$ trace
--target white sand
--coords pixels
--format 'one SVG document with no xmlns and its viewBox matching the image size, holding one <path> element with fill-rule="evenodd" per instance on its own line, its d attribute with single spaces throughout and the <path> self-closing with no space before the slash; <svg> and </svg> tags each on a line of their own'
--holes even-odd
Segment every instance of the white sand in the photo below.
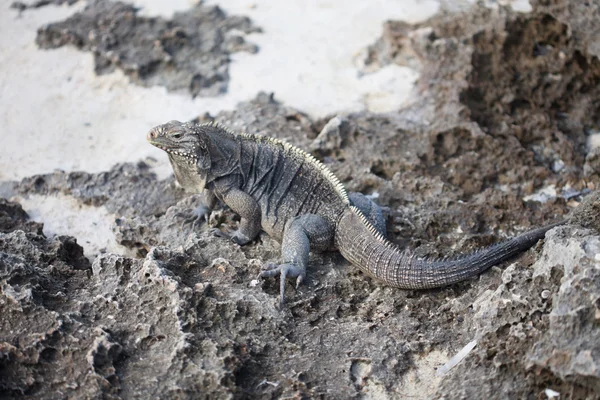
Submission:
<svg viewBox="0 0 600 400">
<path fill-rule="evenodd" d="M 58 235 L 62 234 L 76 237 L 78 244 L 83 247 L 85 256 L 92 260 L 99 252 L 110 252 L 134 257 L 134 252 L 116 243 L 112 229 L 114 218 L 103 206 L 97 207 L 84 205 L 72 197 L 63 195 L 51 196 L 31 195 L 26 198 L 18 197 L 14 198 L 27 210 L 31 219 L 35 221 L 44 223 L 43 233 L 47 236 Z"/>
<path fill-rule="evenodd" d="M 92 54 L 69 47 L 40 51 L 34 43 L 37 28 L 46 23 L 62 20 L 83 7 L 83 3 L 70 7 L 46 7 L 21 13 L 7 9 L 12 0 L 0 0 L 0 103 L 0 121 L 4 146 L 0 152 L 0 181 L 16 179 L 57 169 L 96 172 L 106 170 L 118 162 L 134 161 L 152 155 L 161 161 L 163 175 L 168 173 L 166 157 L 145 143 L 145 134 L 150 127 L 172 119 L 189 120 L 207 111 L 214 113 L 224 109 L 233 109 L 239 101 L 251 99 L 261 90 L 274 92 L 277 98 L 314 116 L 367 108 L 383 111 L 398 108 L 408 97 L 418 72 L 392 65 L 373 75 L 360 78 L 353 58 L 381 34 L 381 24 L 387 18 L 399 18 L 414 21 L 428 17 L 437 10 L 437 3 L 429 0 L 417 4 L 413 1 L 378 1 L 376 5 L 358 0 L 341 2 L 309 1 L 230 1 L 219 3 L 227 12 L 250 16 L 265 33 L 249 35 L 248 40 L 261 46 L 257 54 L 238 53 L 233 55 L 229 92 L 223 97 L 191 99 L 189 95 L 168 93 L 161 87 L 145 88 L 131 84 L 120 71 L 104 76 L 94 76 Z M 145 15 L 170 14 L 165 4 L 170 3 L 174 10 L 185 10 L 191 2 L 185 1 L 168 2 L 148 0 L 135 2 Z"/>
</svg>

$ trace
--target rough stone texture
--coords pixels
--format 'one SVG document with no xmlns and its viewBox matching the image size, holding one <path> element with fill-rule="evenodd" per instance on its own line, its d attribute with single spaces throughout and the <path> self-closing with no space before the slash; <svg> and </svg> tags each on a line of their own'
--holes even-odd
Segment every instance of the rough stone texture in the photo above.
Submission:
<svg viewBox="0 0 600 400">
<path fill-rule="evenodd" d="M 596 57 L 600 57 L 600 42 L 597 40 L 600 35 L 600 25 L 598 22 L 600 18 L 600 4 L 592 1 L 576 2 L 549 0 L 536 0 L 532 2 L 536 9 L 540 11 L 548 14 L 568 25 L 571 32 L 570 37 L 574 42 L 575 47 L 582 52 L 585 52 Z"/>
<path fill-rule="evenodd" d="M 424 96 L 412 107 L 401 112 L 421 122 L 431 122 L 431 130 L 442 144 L 458 134 L 474 136 L 485 146 L 496 146 L 507 154 L 497 165 L 482 166 L 464 154 L 453 154 L 455 160 L 449 166 L 459 168 L 473 168 L 481 179 L 504 185 L 513 179 L 507 173 L 514 174 L 527 183 L 523 188 L 530 191 L 539 186 L 540 178 L 531 179 L 541 165 L 561 174 L 556 183 L 561 186 L 581 184 L 582 166 L 585 162 L 587 137 L 596 131 L 600 109 L 596 100 L 600 94 L 600 62 L 595 53 L 587 51 L 597 45 L 597 35 L 588 41 L 582 40 L 588 36 L 579 33 L 586 25 L 594 25 L 584 32 L 594 32 L 600 25 L 592 16 L 598 12 L 598 4 L 554 1 L 550 7 L 533 4 L 534 10 L 531 14 L 516 13 L 502 7 L 498 9 L 477 8 L 458 14 L 442 14 L 416 26 L 410 33 L 382 36 L 387 44 L 378 59 L 398 62 L 399 53 L 417 54 L 424 72 L 419 82 L 419 90 Z M 524 171 L 512 169 L 512 157 L 520 157 L 529 159 Z M 492 178 L 486 177 L 485 169 L 496 169 L 500 172 Z M 468 145 L 457 141 L 456 145 L 464 148 L 448 149 L 464 153 Z M 590 159 L 589 170 L 596 166 Z M 585 13 L 584 21 L 576 18 Z"/>
<path fill-rule="evenodd" d="M 596 394 L 600 393 L 600 330 L 597 325 L 600 318 L 600 237 L 585 231 L 564 229 L 553 233 L 562 244 L 554 247 L 545 246 L 542 256 L 534 266 L 534 279 L 543 276 L 548 279 L 555 270 L 563 274 L 558 291 L 552 298 L 553 308 L 549 315 L 549 328 L 534 345 L 528 356 L 532 364 L 538 367 L 549 370 L 558 377 L 566 381 L 593 389 Z"/>
<path fill-rule="evenodd" d="M 95 71 L 99 74 L 110 72 L 116 67 L 122 69 L 134 82 L 147 86 L 162 85 L 171 90 L 186 90 L 193 96 L 215 96 L 225 92 L 229 78 L 228 72 L 229 54 L 239 51 L 257 52 L 256 46 L 247 43 L 242 35 L 260 31 L 246 17 L 228 16 L 217 6 L 204 6 L 200 4 L 185 12 L 176 13 L 172 19 L 138 17 L 135 7 L 123 3 L 104 0 L 95 0 L 88 3 L 85 9 L 64 21 L 47 25 L 39 29 L 36 41 L 41 48 L 47 49 L 60 47 L 69 44 L 84 50 L 93 52 L 95 60 Z"/>
<path fill-rule="evenodd" d="M 16 230 L 20 230 L 33 233 L 42 233 L 43 225 L 29 220 L 29 216 L 23 209 L 20 204 L 9 201 L 3 198 L 0 198 L 0 232 L 7 233 Z"/>
<path fill-rule="evenodd" d="M 33 1 L 16 1 L 11 4 L 11 8 L 17 9 L 23 11 L 29 9 L 34 9 L 42 7 L 49 5 L 61 5 L 66 4 L 70 5 L 74 4 L 80 0 L 35 0 Z"/>
<path fill-rule="evenodd" d="M 574 212 L 569 216 L 571 223 L 584 227 L 596 230 L 600 232 L 600 191 L 595 191 L 586 197 L 581 206 L 574 210 Z"/>
<path fill-rule="evenodd" d="M 418 254 L 452 255 L 490 244 L 534 226 L 569 216 L 571 224 L 551 231 L 544 242 L 509 265 L 492 269 L 478 278 L 434 291 L 401 291 L 382 286 L 351 267 L 336 253 L 312 254 L 307 283 L 296 291 L 289 285 L 287 308 L 277 310 L 278 280 L 254 281 L 262 262 L 277 262 L 280 245 L 263 233 L 254 243 L 241 247 L 210 234 L 208 228 L 234 229 L 238 219 L 230 210 L 216 208 L 208 223 L 193 221 L 200 196 L 185 196 L 172 180 L 157 181 L 145 163 L 119 165 L 102 174 L 57 172 L 25 179 L 13 188 L 22 195 L 64 193 L 86 204 L 105 207 L 115 214 L 115 233 L 122 244 L 138 251 L 135 259 L 109 254 L 98 255 L 90 268 L 74 238 L 44 238 L 39 227 L 27 228 L 27 219 L 18 205 L 4 201 L 0 207 L 0 316 L 0 392 L 49 399 L 54 392 L 73 397 L 242 398 L 338 398 L 361 397 L 398 398 L 546 398 L 545 389 L 555 390 L 565 399 L 597 399 L 599 388 L 600 249 L 598 191 L 583 199 L 578 192 L 599 188 L 593 154 L 585 145 L 587 132 L 600 118 L 597 100 L 598 59 L 586 50 L 597 37 L 573 36 L 575 21 L 536 7 L 531 15 L 479 8 L 460 14 L 443 14 L 408 31 L 410 50 L 423 66 L 416 104 L 386 116 L 360 113 L 313 120 L 264 93 L 228 112 L 201 116 L 197 120 L 215 119 L 238 131 L 272 135 L 314 152 L 351 189 L 369 194 L 388 208 L 388 235 L 397 245 L 413 247 Z M 437 380 L 433 369 L 474 339 L 478 344 L 462 362 Z M 552 185 L 558 194 L 541 203 L 523 198 Z M 556 0 L 554 10 L 562 10 L 565 3 Z"/>
<path fill-rule="evenodd" d="M 539 258 L 530 269 L 522 270 L 516 263 L 503 271 L 501 284 L 482 293 L 472 302 L 474 335 L 478 340 L 477 346 L 467 358 L 445 377 L 438 392 L 440 398 L 547 398 L 542 394 L 546 387 L 561 393 L 561 397 L 576 399 L 597 398 L 600 376 L 598 366 L 598 357 L 600 333 L 594 301 L 600 294 L 598 275 L 600 271 L 600 237 L 597 232 L 571 226 L 557 228 L 548 233 Z M 450 310 L 464 306 L 458 298 Z"/>
<path fill-rule="evenodd" d="M 42 195 L 50 195 L 58 193 L 72 196 L 88 206 L 106 206 L 109 211 L 117 215 L 157 215 L 162 214 L 175 202 L 183 198 L 183 191 L 175 190 L 176 185 L 173 177 L 159 183 L 146 162 L 140 162 L 136 164 L 118 164 L 106 172 L 94 174 L 83 172 L 66 173 L 59 171 L 50 174 L 38 175 L 23 179 L 14 189 L 21 193 L 34 193 Z"/>
<path fill-rule="evenodd" d="M 422 66 L 419 54 L 416 51 L 417 46 L 413 46 L 412 42 L 421 39 L 430 40 L 434 38 L 425 38 L 432 33 L 431 28 L 426 28 L 422 30 L 415 29 L 415 26 L 403 21 L 386 21 L 383 25 L 383 34 L 374 44 L 368 47 L 363 60 L 363 72 L 367 73 L 375 71 L 384 66 L 392 63 L 419 68 Z"/>
<path fill-rule="evenodd" d="M 82 254 L 81 247 L 75 245 L 68 251 L 42 236 L 15 231 L 0 236 L 0 264 L 1 294 L 0 309 L 3 316 L 0 337 L 0 390 L 7 396 L 27 395 L 36 398 L 45 398 L 57 393 L 78 398 L 137 398 L 150 397 L 171 398 L 199 393 L 212 398 L 229 398 L 236 386 L 236 374 L 249 358 L 246 337 L 261 329 L 276 332 L 282 317 L 267 300 L 267 294 L 233 290 L 234 300 L 221 303 L 220 296 L 232 297 L 232 292 L 218 284 L 219 279 L 210 279 L 210 283 L 203 283 L 202 271 L 222 275 L 217 266 L 205 265 L 185 254 L 157 247 L 143 260 L 128 259 L 110 254 L 98 256 L 91 267 L 87 264 L 83 270 L 71 259 Z M 178 275 L 191 268 L 199 275 L 186 282 Z M 233 337 L 224 333 L 230 329 L 239 332 Z M 253 314 L 254 318 L 238 318 L 240 314 Z M 222 280 L 230 287 L 231 281 L 229 276 Z M 252 343 L 253 348 L 260 348 L 266 344 Z"/>
</svg>

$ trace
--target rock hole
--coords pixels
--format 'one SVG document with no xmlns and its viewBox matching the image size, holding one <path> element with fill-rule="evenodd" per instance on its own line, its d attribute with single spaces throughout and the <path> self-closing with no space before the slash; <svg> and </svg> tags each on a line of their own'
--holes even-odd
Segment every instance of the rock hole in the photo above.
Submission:
<svg viewBox="0 0 600 400">
<path fill-rule="evenodd" d="M 40 359 L 46 362 L 53 362 L 56 360 L 57 350 L 54 348 L 48 347 L 50 348 L 45 348 L 40 354 Z"/>
</svg>

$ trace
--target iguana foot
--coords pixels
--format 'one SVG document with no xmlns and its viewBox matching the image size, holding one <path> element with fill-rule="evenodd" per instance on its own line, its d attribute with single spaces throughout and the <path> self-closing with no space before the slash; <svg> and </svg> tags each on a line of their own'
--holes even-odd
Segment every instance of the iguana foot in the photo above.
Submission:
<svg viewBox="0 0 600 400">
<path fill-rule="evenodd" d="M 218 237 L 226 238 L 239 245 L 242 246 L 250 242 L 252 239 L 242 233 L 238 229 L 232 233 L 227 233 L 223 232 L 217 228 L 213 228 L 208 231 Z"/>
<path fill-rule="evenodd" d="M 239 245 L 242 246 L 250 242 L 252 239 L 245 235 L 239 230 L 237 230 L 230 234 L 230 240 Z"/>
<path fill-rule="evenodd" d="M 280 305 L 284 304 L 285 300 L 284 296 L 285 292 L 285 288 L 286 278 L 296 278 L 296 289 L 302 283 L 306 275 L 306 270 L 298 265 L 288 263 L 284 264 L 273 264 L 271 263 L 264 266 L 263 267 L 259 277 L 264 278 L 280 275 Z"/>
<path fill-rule="evenodd" d="M 191 215 L 187 215 L 182 212 L 177 213 L 176 216 L 184 217 L 184 220 L 181 225 L 181 230 L 184 230 L 184 226 L 191 223 L 191 232 L 193 232 L 198 224 L 204 222 L 208 223 L 210 214 L 212 210 L 206 206 L 202 204 L 192 210 Z"/>
</svg>

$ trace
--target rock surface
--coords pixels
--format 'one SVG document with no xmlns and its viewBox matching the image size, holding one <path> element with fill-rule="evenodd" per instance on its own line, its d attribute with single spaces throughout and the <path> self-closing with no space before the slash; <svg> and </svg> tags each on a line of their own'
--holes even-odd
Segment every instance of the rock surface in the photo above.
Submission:
<svg viewBox="0 0 600 400">
<path fill-rule="evenodd" d="M 356 271 L 337 253 L 313 254 L 307 283 L 296 291 L 289 285 L 287 308 L 277 309 L 278 280 L 255 281 L 261 263 L 278 261 L 280 245 L 263 233 L 254 243 L 241 247 L 210 234 L 208 228 L 234 229 L 238 218 L 229 210 L 218 207 L 207 222 L 195 221 L 200 196 L 185 196 L 172 179 L 158 181 L 146 163 L 122 164 L 100 174 L 56 172 L 27 178 L 13 186 L 16 194 L 69 195 L 86 205 L 103 206 L 115 215 L 114 231 L 119 243 L 136 251 L 137 258 L 101 253 L 90 263 L 73 237 L 44 237 L 40 225 L 30 222 L 19 205 L 3 199 L 0 206 L 0 391 L 5 397 L 54 398 L 53 393 L 80 398 L 191 398 L 202 396 L 213 398 L 404 398 L 548 398 L 551 389 L 565 398 L 596 398 L 600 388 L 600 227 L 598 191 L 583 199 L 581 193 L 597 190 L 600 183 L 587 138 L 600 118 L 597 100 L 600 72 L 593 35 L 576 34 L 580 28 L 592 33 L 597 25 L 586 12 L 558 1 L 552 11 L 535 3 L 531 14 L 517 14 L 503 7 L 444 14 L 417 26 L 405 26 L 384 37 L 392 54 L 371 57 L 379 62 L 400 62 L 405 48 L 422 67 L 418 102 L 393 114 L 358 113 L 314 120 L 265 93 L 229 112 L 200 116 L 198 120 L 216 119 L 234 130 L 276 136 L 305 149 L 311 149 L 351 190 L 364 192 L 386 207 L 390 240 L 424 255 L 454 255 L 488 245 L 527 229 L 570 216 L 569 224 L 549 231 L 545 241 L 503 268 L 493 268 L 478 278 L 434 291 L 403 291 L 385 287 Z M 437 378 L 434 371 L 473 340 L 477 344 L 458 365 Z M 577 25 L 578 15 L 585 15 L 586 25 Z"/>
<path fill-rule="evenodd" d="M 244 34 L 261 31 L 245 17 L 228 16 L 218 7 L 199 4 L 186 13 L 176 13 L 172 19 L 138 17 L 136 8 L 124 3 L 105 0 L 95 0 L 88 3 L 83 11 L 62 22 L 50 24 L 39 29 L 36 42 L 43 49 L 55 48 L 69 44 L 93 53 L 95 58 L 95 71 L 99 74 L 111 72 L 115 67 L 119 68 L 135 82 L 146 86 L 161 85 L 171 90 L 185 90 L 193 96 L 214 96 L 227 91 L 229 54 L 239 51 L 257 52 L 256 46 L 246 43 Z"/>
</svg>

